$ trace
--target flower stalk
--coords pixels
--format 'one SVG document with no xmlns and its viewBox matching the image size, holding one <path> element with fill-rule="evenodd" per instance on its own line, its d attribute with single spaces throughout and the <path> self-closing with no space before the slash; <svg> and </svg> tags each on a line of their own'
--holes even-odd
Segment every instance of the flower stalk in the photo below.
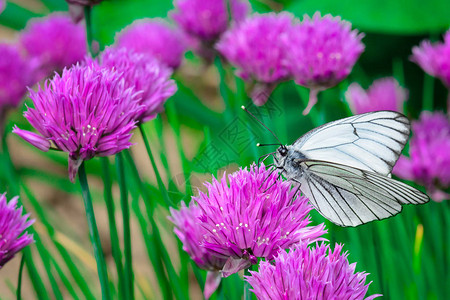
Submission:
<svg viewBox="0 0 450 300">
<path fill-rule="evenodd" d="M 101 286 L 102 296 L 102 300 L 110 300 L 111 298 L 109 287 L 109 282 L 107 273 L 106 268 L 106 264 L 102 249 L 101 243 L 97 226 L 91 197 L 88 184 L 86 175 L 84 162 L 82 162 L 80 166 L 78 174 L 82 190 L 82 194 L 84 202 L 86 214 L 88 222 L 89 232 L 91 241 L 93 246 L 94 254 L 97 264 L 97 269 Z"/>
<path fill-rule="evenodd" d="M 134 299 L 133 284 L 132 256 L 131 245 L 130 215 L 129 208 L 127 187 L 125 178 L 124 169 L 124 161 L 122 153 L 118 153 L 116 156 L 116 167 L 120 190 L 120 197 L 121 203 L 123 224 L 124 236 L 124 248 L 125 266 L 125 270 L 126 291 L 127 299 Z"/>
<path fill-rule="evenodd" d="M 431 76 L 427 74 L 424 74 L 424 80 L 423 93 L 422 100 L 423 98 L 422 105 L 422 110 L 427 111 L 433 111 L 433 107 L 434 105 L 433 101 L 434 93 L 434 85 L 435 79 Z"/>
<path fill-rule="evenodd" d="M 109 222 L 110 238 L 111 242 L 112 254 L 116 265 L 116 269 L 118 277 L 118 287 L 119 295 L 124 299 L 126 299 L 126 292 L 124 272 L 122 261 L 122 256 L 119 241 L 118 233 L 115 218 L 115 207 L 112 194 L 112 181 L 110 176 L 109 161 L 107 157 L 101 157 L 102 171 L 102 176 L 104 184 L 104 197 L 107 209 L 108 216 Z"/>
<path fill-rule="evenodd" d="M 250 291 L 251 287 L 250 283 L 246 280 L 244 280 L 244 300 L 251 300 L 252 298 L 251 292 Z M 244 276 L 249 276 L 251 275 L 250 272 L 251 267 L 249 268 L 244 270 Z"/>
<path fill-rule="evenodd" d="M 85 7 L 84 5 L 84 10 L 86 26 L 86 35 L 88 46 L 88 51 L 90 52 L 91 56 L 95 57 L 95 53 L 94 53 L 92 45 L 93 43 L 92 24 L 92 20 L 91 16 L 92 8 L 90 5 L 86 5 Z"/>
<path fill-rule="evenodd" d="M 21 299 L 21 295 L 22 279 L 23 270 L 25 262 L 25 256 L 23 253 L 22 255 L 19 270 L 18 279 L 17 290 L 16 292 L 17 300 L 19 300 Z"/>
<path fill-rule="evenodd" d="M 159 189 L 162 195 L 164 201 L 167 207 L 173 206 L 173 204 L 170 199 L 166 188 L 161 178 L 161 176 L 159 172 L 153 155 L 146 135 L 141 123 L 138 126 L 143 140 L 146 148 L 146 150 L 152 165 L 157 181 Z"/>
</svg>

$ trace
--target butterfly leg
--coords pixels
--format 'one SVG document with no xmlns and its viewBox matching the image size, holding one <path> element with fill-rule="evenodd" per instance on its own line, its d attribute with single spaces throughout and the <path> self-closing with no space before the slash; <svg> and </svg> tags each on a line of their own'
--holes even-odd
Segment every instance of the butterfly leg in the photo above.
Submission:
<svg viewBox="0 0 450 300">
<path fill-rule="evenodd" d="M 259 157 L 257 164 L 259 167 L 260 163 L 260 162 L 264 162 L 269 156 L 275 154 L 275 152 L 273 152 L 271 153 L 265 154 Z M 263 158 L 262 160 L 260 159 Z"/>
<path fill-rule="evenodd" d="M 273 173 L 275 170 L 276 172 L 276 168 L 273 168 L 265 179 L 264 179 L 259 188 L 260 189 L 267 180 Z"/>
<path fill-rule="evenodd" d="M 266 189 L 262 192 L 266 192 L 277 183 L 277 181 L 281 178 L 283 170 L 282 172 L 280 172 L 277 178 L 272 185 L 271 185 Z M 271 174 L 274 172 L 272 171 L 270 174 Z M 274 170 L 276 170 L 275 168 Z"/>
</svg>

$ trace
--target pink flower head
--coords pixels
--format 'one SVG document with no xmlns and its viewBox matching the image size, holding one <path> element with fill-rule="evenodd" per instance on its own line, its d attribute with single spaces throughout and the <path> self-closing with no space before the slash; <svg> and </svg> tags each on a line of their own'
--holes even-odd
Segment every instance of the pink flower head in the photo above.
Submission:
<svg viewBox="0 0 450 300">
<path fill-rule="evenodd" d="M 370 300 L 382 295 L 373 295 L 365 298 L 370 283 L 365 284 L 366 278 L 368 274 L 363 272 L 355 272 L 356 267 L 356 263 L 349 264 L 347 257 L 348 253 L 341 253 L 342 249 L 341 245 L 336 244 L 333 252 L 329 246 L 322 243 L 314 248 L 310 248 L 304 243 L 292 247 L 288 253 L 284 251 L 280 251 L 274 262 L 264 261 L 260 263 L 258 272 L 250 271 L 251 276 L 245 276 L 246 281 L 253 287 L 253 291 L 258 299 L 271 299 L 275 300 L 290 299 L 304 300 L 313 299 L 333 299 Z"/>
<path fill-rule="evenodd" d="M 174 28 L 162 19 L 145 19 L 135 21 L 120 32 L 116 37 L 116 43 L 118 48 L 127 48 L 136 52 L 150 55 L 156 58 L 169 67 L 175 69 L 179 67 L 185 51 L 186 51 L 186 38 L 178 29 Z"/>
<path fill-rule="evenodd" d="M 334 86 L 348 76 L 357 60 L 364 49 L 364 45 L 361 41 L 364 35 L 358 33 L 357 29 L 352 31 L 350 22 L 342 21 L 340 17 L 333 17 L 329 14 L 322 17 L 317 11 L 311 19 L 306 14 L 302 22 L 294 26 L 289 36 L 290 38 L 286 44 L 288 57 L 287 61 L 287 65 L 290 69 L 296 82 L 300 85 L 310 88 L 312 92 L 309 105 L 303 114 L 307 114 L 317 100 L 317 92 Z"/>
<path fill-rule="evenodd" d="M 234 66 L 238 69 L 238 75 L 246 80 L 253 80 L 259 83 L 258 87 L 265 86 L 269 89 L 254 90 L 253 101 L 258 105 L 263 105 L 266 101 L 272 90 L 279 82 L 290 78 L 291 74 L 286 63 L 286 52 L 285 41 L 289 39 L 289 35 L 293 22 L 294 17 L 288 13 L 267 13 L 269 14 L 255 15 L 238 24 L 225 33 L 217 44 L 216 47 L 221 54 Z M 260 97 L 260 95 L 265 95 L 265 97 Z"/>
<path fill-rule="evenodd" d="M 222 33 L 226 31 L 229 25 L 230 19 L 237 22 L 243 20 L 246 16 L 249 10 L 249 4 L 247 0 L 176 0 L 174 4 L 176 10 L 171 13 L 171 16 L 176 23 L 189 35 L 204 41 L 214 41 L 218 39 Z M 231 19 L 229 15 L 229 8 L 231 12 Z M 230 6 L 228 9 L 228 2 Z"/>
<path fill-rule="evenodd" d="M 14 255 L 28 245 L 34 242 L 33 235 L 23 231 L 33 224 L 35 220 L 29 220 L 29 214 L 23 215 L 22 217 L 23 207 L 17 208 L 18 198 L 17 196 L 13 198 L 8 202 L 4 193 L 0 197 L 0 269 L 10 260 L 14 257 Z"/>
<path fill-rule="evenodd" d="M 65 0 L 70 4 L 74 4 L 84 6 L 90 6 L 98 4 L 104 0 Z"/>
<path fill-rule="evenodd" d="M 450 64 L 449 60 L 450 54 L 450 29 L 444 36 L 444 42 L 438 42 L 433 44 L 429 41 L 423 41 L 420 45 L 413 48 L 412 53 L 411 60 L 419 65 L 424 71 L 433 76 L 438 78 L 450 89 Z"/>
<path fill-rule="evenodd" d="M 42 18 L 32 19 L 20 36 L 20 43 L 30 57 L 38 60 L 40 67 L 40 78 L 35 81 L 38 81 L 44 77 L 48 76 L 55 71 L 59 71 L 76 63 L 83 60 L 87 52 L 85 29 L 81 24 L 74 24 L 68 15 L 57 14 L 53 14 Z"/>
<path fill-rule="evenodd" d="M 13 108 L 17 107 L 25 95 L 28 85 L 32 84 L 33 74 L 33 69 L 27 61 L 21 57 L 20 52 L 15 46 L 6 44 L 0 44 L 0 110 L 2 113 L 9 108 Z"/>
<path fill-rule="evenodd" d="M 393 172 L 398 176 L 405 179 L 414 181 L 425 186 L 430 193 L 433 200 L 437 201 L 441 201 L 445 199 L 450 199 L 450 195 L 442 191 L 450 187 L 450 120 L 445 114 L 437 112 L 433 113 L 427 112 L 423 112 L 419 121 L 413 122 L 412 126 L 413 136 L 410 142 L 410 146 L 409 150 L 410 158 L 401 156 L 394 168 Z"/>
<path fill-rule="evenodd" d="M 352 83 L 349 87 L 345 95 L 346 99 L 350 105 L 351 109 L 354 114 L 360 114 L 373 111 L 386 110 L 402 112 L 404 103 L 407 99 L 408 95 L 407 89 L 401 87 L 395 79 L 391 77 L 386 77 L 374 81 L 366 92 L 358 83 Z"/>
<path fill-rule="evenodd" d="M 217 271 L 222 269 L 226 261 L 226 259 L 216 257 L 206 250 L 201 244 L 203 240 L 205 232 L 204 228 L 200 226 L 200 217 L 202 214 L 202 210 L 193 202 L 190 203 L 188 208 L 182 201 L 180 210 L 170 209 L 171 214 L 170 221 L 174 223 L 176 228 L 173 230 L 183 244 L 183 250 L 185 250 L 200 268 L 211 271 Z"/>
<path fill-rule="evenodd" d="M 5 8 L 6 4 L 4 0 L 0 0 L 0 13 L 2 13 Z"/>
<path fill-rule="evenodd" d="M 139 104 L 146 108 L 138 115 L 134 118 L 140 122 L 145 122 L 156 117 L 157 114 L 163 111 L 163 105 L 167 99 L 175 94 L 177 87 L 174 80 L 170 79 L 172 74 L 172 70 L 164 65 L 156 59 L 146 54 L 136 53 L 125 48 L 116 49 L 114 48 L 108 48 L 101 54 L 100 61 L 102 67 L 111 68 L 123 73 L 126 85 L 133 88 L 138 94 Z"/>
<path fill-rule="evenodd" d="M 228 260 L 223 269 L 223 275 L 227 276 L 257 263 L 257 258 L 272 259 L 280 249 L 285 249 L 300 241 L 311 242 L 318 240 L 326 232 L 323 224 L 316 226 L 309 226 L 310 220 L 308 214 L 311 209 L 307 198 L 298 196 L 297 189 L 293 189 L 289 183 L 278 180 L 276 174 L 262 166 L 251 165 L 250 170 L 242 169 L 228 176 L 224 175 L 219 182 L 213 177 L 213 183 L 206 183 L 207 193 L 200 192 L 197 197 L 193 197 L 202 211 L 200 218 L 201 224 L 205 231 L 203 245 L 206 249 L 218 257 Z"/>
<path fill-rule="evenodd" d="M 143 108 L 138 104 L 137 95 L 132 88 L 126 88 L 122 73 L 90 64 L 86 66 L 76 65 L 69 69 L 64 69 L 61 76 L 57 74 L 36 91 L 30 90 L 30 97 L 33 101 L 35 108 L 30 108 L 23 114 L 33 127 L 40 133 L 43 145 L 47 139 L 58 149 L 69 153 L 69 178 L 73 182 L 78 169 L 82 161 L 91 159 L 95 156 L 107 156 L 115 154 L 131 146 L 131 132 L 135 125 L 134 116 L 138 115 Z M 23 137 L 27 132 L 16 127 L 13 132 Z M 37 136 L 33 136 L 34 145 L 38 145 Z"/>
<path fill-rule="evenodd" d="M 217 288 L 220 283 L 221 276 L 219 271 L 223 268 L 226 262 L 226 258 L 221 258 L 214 255 L 201 245 L 206 231 L 200 224 L 200 217 L 202 213 L 201 209 L 192 201 L 187 208 L 183 201 L 180 210 L 170 209 L 171 215 L 169 218 L 175 225 L 174 233 L 175 233 L 183 244 L 183 250 L 185 250 L 199 267 L 209 271 L 208 274 L 205 286 L 205 298 L 208 298 Z"/>
</svg>

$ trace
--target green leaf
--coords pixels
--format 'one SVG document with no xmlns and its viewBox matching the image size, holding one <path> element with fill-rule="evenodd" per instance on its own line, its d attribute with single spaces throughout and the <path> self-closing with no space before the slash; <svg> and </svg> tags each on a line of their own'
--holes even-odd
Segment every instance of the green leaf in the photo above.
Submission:
<svg viewBox="0 0 450 300">
<path fill-rule="evenodd" d="M 122 257 L 119 240 L 116 222 L 115 219 L 115 208 L 114 201 L 112 193 L 112 182 L 110 172 L 109 160 L 108 157 L 100 157 L 101 161 L 103 170 L 103 175 L 102 177 L 104 185 L 104 199 L 106 204 L 108 215 L 108 219 L 110 235 L 112 254 L 115 262 L 118 280 L 118 292 L 124 300 L 126 298 L 125 277 L 125 273 L 123 267 L 122 261 Z"/>
<path fill-rule="evenodd" d="M 339 1 L 331 0 L 306 0 L 302 1 L 295 1 L 286 8 L 298 16 L 305 14 L 311 15 L 318 11 L 324 14 L 330 13 L 335 16 L 341 16 L 342 18 L 351 22 L 353 26 L 363 31 L 369 31 L 382 33 L 399 34 L 420 34 L 441 32 L 447 29 L 450 25 L 450 1 L 444 0 L 432 0 L 428 1 L 414 0 L 368 0 L 364 1 L 352 0 L 343 0 Z"/>
<path fill-rule="evenodd" d="M 68 9 L 68 4 L 66 1 L 58 0 L 41 0 L 41 1 L 49 10 L 54 11 L 67 11 Z"/>
<path fill-rule="evenodd" d="M 14 3 L 7 2 L 6 8 L 0 15 L 0 24 L 13 29 L 18 30 L 24 29 L 29 19 L 41 16 L 41 15 L 34 12 L 28 10 Z"/>
<path fill-rule="evenodd" d="M 135 20 L 145 18 L 166 17 L 168 12 L 172 7 L 171 1 L 132 0 L 111 0 L 102 2 L 101 4 L 93 7 L 93 14 L 94 34 L 99 40 L 101 46 L 112 44 L 114 41 L 115 34 L 126 26 L 130 24 Z"/>
</svg>

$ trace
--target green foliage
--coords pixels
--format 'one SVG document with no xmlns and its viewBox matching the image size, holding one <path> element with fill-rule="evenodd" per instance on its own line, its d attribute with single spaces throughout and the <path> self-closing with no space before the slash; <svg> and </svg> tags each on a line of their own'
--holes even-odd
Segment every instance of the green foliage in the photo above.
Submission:
<svg viewBox="0 0 450 300">
<path fill-rule="evenodd" d="M 286 9 L 301 17 L 304 14 L 313 15 L 316 11 L 320 11 L 322 15 L 328 13 L 341 16 L 342 18 L 351 22 L 353 26 L 363 31 L 380 33 L 395 34 L 415 34 L 438 33 L 447 29 L 450 25 L 450 21 L 448 17 L 450 13 L 450 2 L 443 0 L 432 0 L 428 1 L 412 0 L 371 0 L 367 1 L 349 0 L 334 1 L 334 0 L 306 0 L 302 1 L 293 1 Z"/>
<path fill-rule="evenodd" d="M 169 10 L 173 8 L 172 2 L 167 0 L 158 1 L 144 0 L 109 0 L 111 1 L 106 1 L 99 6 L 94 8 L 93 22 L 95 33 L 94 31 L 95 38 L 99 41 L 101 46 L 113 44 L 115 35 L 121 29 L 138 19 L 159 17 L 162 18 L 166 17 Z"/>
</svg>

